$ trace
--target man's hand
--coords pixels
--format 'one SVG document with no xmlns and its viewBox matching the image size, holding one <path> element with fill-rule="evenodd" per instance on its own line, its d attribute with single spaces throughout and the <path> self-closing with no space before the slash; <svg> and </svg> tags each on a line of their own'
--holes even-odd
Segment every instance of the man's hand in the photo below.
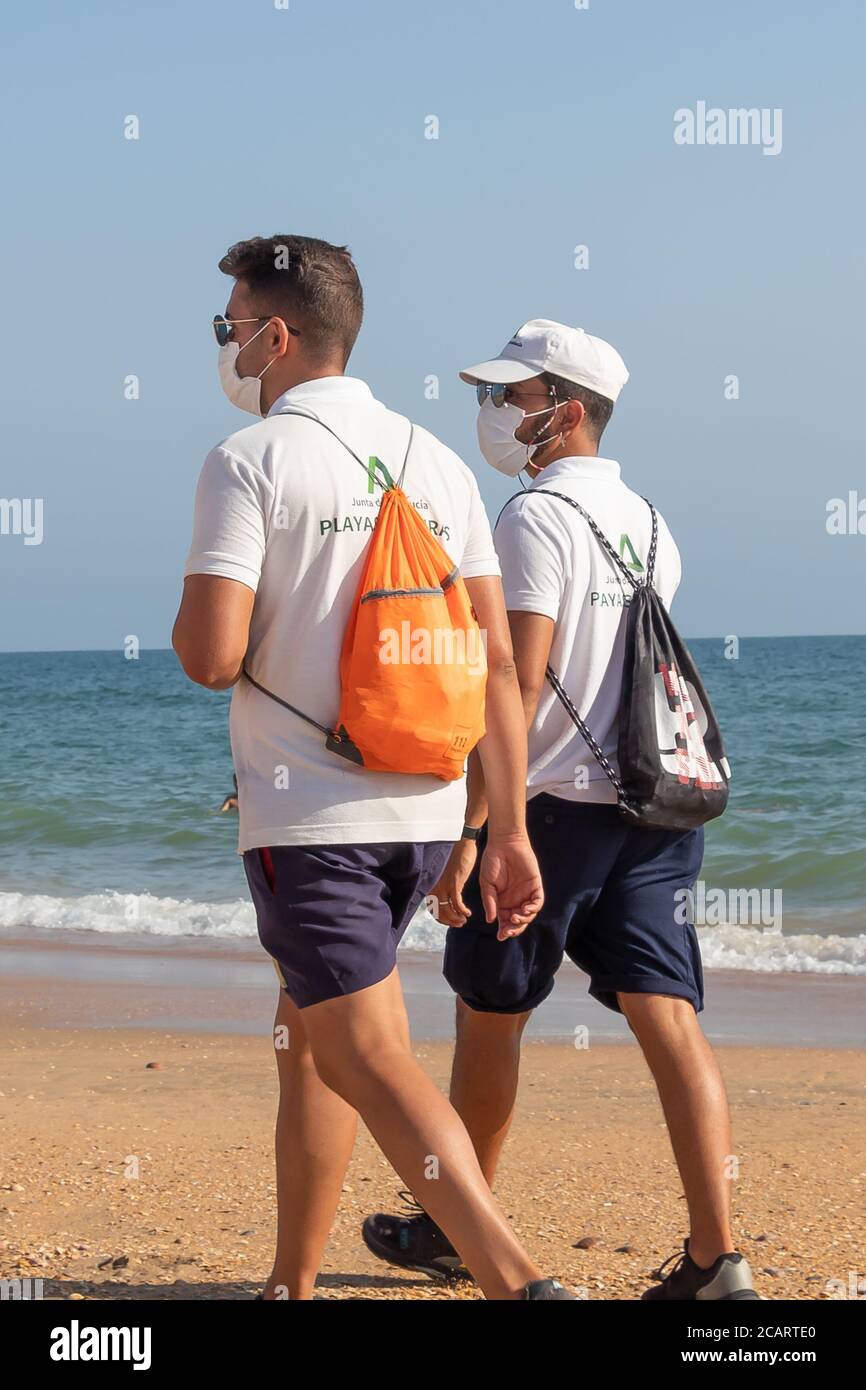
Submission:
<svg viewBox="0 0 866 1390">
<path fill-rule="evenodd" d="M 463 888 L 475 864 L 477 856 L 477 844 L 473 841 L 462 839 L 456 842 L 440 879 L 430 892 L 437 900 L 437 921 L 450 927 L 462 927 L 471 915 L 462 897 Z"/>
<path fill-rule="evenodd" d="M 495 836 L 490 834 L 481 862 L 480 873 L 480 886 L 486 921 L 493 922 L 497 917 L 499 924 L 497 938 L 502 941 L 521 934 L 541 909 L 544 899 L 541 877 L 535 855 L 526 835 Z"/>
</svg>

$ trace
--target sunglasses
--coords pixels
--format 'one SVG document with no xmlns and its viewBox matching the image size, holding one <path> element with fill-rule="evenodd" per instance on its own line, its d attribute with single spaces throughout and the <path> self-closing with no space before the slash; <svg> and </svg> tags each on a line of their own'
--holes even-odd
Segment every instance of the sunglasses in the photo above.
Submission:
<svg viewBox="0 0 866 1390">
<path fill-rule="evenodd" d="M 479 405 L 483 406 L 488 397 L 494 407 L 499 408 L 506 403 L 507 385 L 498 383 L 494 384 L 479 382 L 476 387 L 476 394 Z"/>
<path fill-rule="evenodd" d="M 476 388 L 478 404 L 482 407 L 488 398 L 494 407 L 499 408 L 507 404 L 507 394 L 510 388 L 507 384 L 499 383 L 490 383 L 478 382 Z M 551 387 L 545 392 L 532 392 L 533 395 L 543 395 L 548 398 L 555 395 Z"/>
<path fill-rule="evenodd" d="M 260 316 L 256 318 L 228 319 L 218 313 L 213 319 L 213 328 L 217 343 L 221 347 L 226 345 L 232 338 L 234 324 L 247 323 L 267 322 L 271 316 Z M 290 334 L 294 336 L 300 336 L 300 331 L 281 320 Z"/>
</svg>

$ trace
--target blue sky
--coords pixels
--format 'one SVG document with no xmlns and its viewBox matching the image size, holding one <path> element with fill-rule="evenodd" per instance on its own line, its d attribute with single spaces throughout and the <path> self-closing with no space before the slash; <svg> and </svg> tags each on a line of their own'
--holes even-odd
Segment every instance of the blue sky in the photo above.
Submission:
<svg viewBox="0 0 866 1390">
<path fill-rule="evenodd" d="M 458 366 L 496 352 L 524 319 L 543 315 L 579 325 L 614 342 L 632 371 L 604 443 L 629 482 L 663 509 L 684 553 L 684 581 L 674 614 L 688 636 L 865 632 L 866 535 L 827 535 L 828 499 L 866 493 L 863 412 L 864 237 L 862 60 L 866 23 L 860 2 L 592 0 L 584 12 L 570 0 L 438 0 L 292 0 L 284 11 L 270 0 L 60 4 L 50 1 L 8 15 L 2 115 L 7 138 L 4 313 L 5 440 L 0 497 L 45 499 L 42 545 L 0 534 L 0 650 L 113 647 L 134 633 L 144 646 L 167 646 L 178 597 L 196 474 L 209 447 L 243 421 L 220 393 L 209 318 L 224 305 L 228 284 L 215 265 L 229 244 L 247 235 L 296 232 L 349 243 L 366 287 L 367 317 L 351 366 L 387 403 L 432 429 L 471 462 L 492 515 L 513 489 L 478 457 L 473 393 L 455 379 Z M 713 107 L 782 108 L 783 145 L 776 157 L 754 146 L 676 146 L 673 112 L 703 100 Z M 124 400 L 124 377 L 140 377 L 140 400 Z M 124 117 L 140 118 L 140 140 L 123 139 Z M 574 246 L 589 246 L 589 270 L 574 269 Z M 425 377 L 440 377 L 440 399 L 425 400 Z M 726 375 L 739 377 L 740 399 L 725 400 Z M 424 139 L 427 116 L 439 118 L 439 140 Z"/>
</svg>

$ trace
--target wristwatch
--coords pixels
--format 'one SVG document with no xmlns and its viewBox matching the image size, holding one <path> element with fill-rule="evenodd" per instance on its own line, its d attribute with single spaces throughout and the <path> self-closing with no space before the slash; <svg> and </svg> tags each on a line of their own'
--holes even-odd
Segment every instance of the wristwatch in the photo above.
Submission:
<svg viewBox="0 0 866 1390">
<path fill-rule="evenodd" d="M 481 832 L 481 827 L 475 827 L 467 825 L 464 825 L 460 838 L 472 841 L 477 841 Z"/>
</svg>

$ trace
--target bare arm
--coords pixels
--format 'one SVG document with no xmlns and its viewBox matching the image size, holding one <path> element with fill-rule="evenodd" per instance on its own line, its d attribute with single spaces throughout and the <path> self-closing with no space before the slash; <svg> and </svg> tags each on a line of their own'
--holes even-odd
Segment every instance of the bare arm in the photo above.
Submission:
<svg viewBox="0 0 866 1390">
<path fill-rule="evenodd" d="M 477 758 L 483 771 L 488 805 L 488 841 L 481 867 L 480 884 L 487 921 L 499 920 L 499 935 L 502 940 L 523 931 L 544 903 L 538 866 L 526 835 L 525 818 L 527 756 L 525 723 L 500 579 L 492 577 L 481 577 L 465 581 L 486 644 L 488 671 L 485 714 L 486 734 L 477 747 Z"/>
<path fill-rule="evenodd" d="M 508 617 L 527 731 L 534 720 L 541 692 L 545 685 L 546 673 L 555 626 L 553 620 L 548 616 L 536 613 L 511 610 Z"/>
<path fill-rule="evenodd" d="M 513 645 L 513 658 L 520 689 L 524 726 L 527 730 L 533 721 L 544 682 L 554 628 L 553 620 L 543 615 L 511 610 L 508 617 Z M 473 841 L 461 840 L 455 846 L 445 871 L 434 892 L 440 903 L 439 919 L 451 926 L 462 926 L 471 916 L 462 896 L 463 888 L 475 864 L 476 846 Z M 482 827 L 489 814 L 482 745 L 480 744 L 470 757 L 468 765 L 466 823 L 471 826 Z M 512 933 L 504 933 L 500 927 L 500 938 Z"/>
<path fill-rule="evenodd" d="M 534 719 L 545 676 L 554 630 L 554 622 L 545 615 L 519 611 L 510 611 L 508 617 L 513 650 L 513 658 L 520 690 L 526 730 L 530 728 Z M 473 826 L 482 826 L 489 815 L 484 766 L 479 752 L 475 749 L 469 760 L 467 782 L 467 805 L 466 824 Z"/>
<path fill-rule="evenodd" d="M 240 677 L 248 644 L 250 622 L 255 596 L 253 590 L 238 580 L 203 574 L 189 575 L 184 582 L 183 596 L 172 634 L 172 645 L 185 672 L 191 680 L 210 689 L 225 689 L 235 684 Z"/>
<path fill-rule="evenodd" d="M 485 714 L 486 732 L 476 749 L 483 771 L 489 805 L 489 834 L 521 834 L 525 832 L 525 804 L 527 757 L 525 730 L 520 701 L 520 691 L 500 580 L 492 576 L 466 580 L 466 585 L 482 632 L 485 636 L 488 671 Z"/>
</svg>

